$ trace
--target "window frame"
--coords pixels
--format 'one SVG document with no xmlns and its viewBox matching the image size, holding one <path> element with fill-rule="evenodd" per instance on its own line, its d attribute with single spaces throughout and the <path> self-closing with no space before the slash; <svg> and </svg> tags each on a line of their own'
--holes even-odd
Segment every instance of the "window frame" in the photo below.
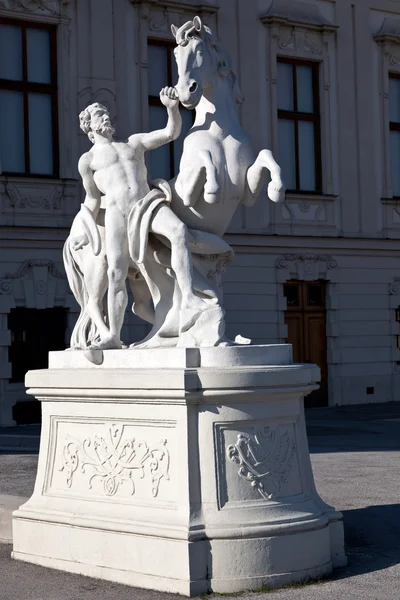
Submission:
<svg viewBox="0 0 400 600">
<path fill-rule="evenodd" d="M 21 172 L 2 171 L 0 175 L 50 179 L 58 178 L 60 169 L 58 114 L 58 80 L 57 57 L 57 26 L 53 24 L 0 17 L 0 25 L 7 25 L 19 27 L 22 31 L 22 81 L 0 78 L 0 90 L 16 91 L 23 93 L 24 131 L 24 148 L 25 170 Z M 53 163 L 53 172 L 50 174 L 30 173 L 29 125 L 29 114 L 28 97 L 29 93 L 47 94 L 51 96 L 52 145 Z M 50 83 L 28 82 L 27 29 L 40 29 L 48 31 L 50 35 Z"/>
<path fill-rule="evenodd" d="M 390 121 L 390 114 L 388 109 L 389 134 L 389 151 L 390 173 L 390 177 L 392 182 L 393 180 L 391 165 L 391 159 L 392 161 L 390 143 L 391 145 L 390 136 L 390 131 L 396 131 L 400 132 L 400 122 Z M 388 89 L 389 91 L 390 78 L 400 80 L 400 73 L 391 71 L 389 71 L 388 76 Z M 392 192 L 393 199 L 400 200 L 400 192 L 397 196 Z M 388 94 L 388 100 L 390 103 L 389 92 Z"/>
<path fill-rule="evenodd" d="M 321 62 L 278 55 L 277 58 L 277 63 L 290 64 L 292 68 L 293 86 L 293 111 L 286 110 L 277 108 L 277 120 L 291 120 L 294 124 L 294 131 L 296 182 L 296 188 L 286 190 L 290 193 L 319 195 L 323 193 L 322 162 L 321 114 L 320 93 L 320 63 Z M 300 166 L 298 125 L 299 121 L 313 122 L 314 126 L 315 177 L 315 190 L 304 190 L 300 189 Z M 297 73 L 296 66 L 308 66 L 312 68 L 312 77 L 314 112 L 308 113 L 297 111 Z"/>
</svg>

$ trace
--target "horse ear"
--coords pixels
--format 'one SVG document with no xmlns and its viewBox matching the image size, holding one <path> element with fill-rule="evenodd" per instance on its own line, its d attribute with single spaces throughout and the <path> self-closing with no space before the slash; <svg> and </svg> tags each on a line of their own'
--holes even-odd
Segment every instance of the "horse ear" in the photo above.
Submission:
<svg viewBox="0 0 400 600">
<path fill-rule="evenodd" d="M 173 24 L 171 26 L 171 31 L 174 37 L 175 39 L 178 31 L 178 27 Z"/>
<path fill-rule="evenodd" d="M 202 30 L 202 22 L 199 16 L 195 16 L 193 20 L 193 26 L 194 26 L 196 31 L 199 32 Z"/>
</svg>

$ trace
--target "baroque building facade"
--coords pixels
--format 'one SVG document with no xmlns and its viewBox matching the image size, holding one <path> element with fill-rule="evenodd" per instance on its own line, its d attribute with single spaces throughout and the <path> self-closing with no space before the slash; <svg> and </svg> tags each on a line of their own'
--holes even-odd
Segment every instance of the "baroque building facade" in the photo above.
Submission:
<svg viewBox="0 0 400 600">
<path fill-rule="evenodd" d="M 396 0 L 135 0 L 0 0 L 0 426 L 35 421 L 35 405 L 26 395 L 23 381 L 25 370 L 46 367 L 47 350 L 66 348 L 78 310 L 65 279 L 61 249 L 83 197 L 76 164 L 90 143 L 79 129 L 78 112 L 96 100 L 108 107 L 118 138 L 163 126 L 166 116 L 156 97 L 161 87 L 174 84 L 173 38 L 169 29 L 197 15 L 217 33 L 232 56 L 246 102 L 239 108 L 242 125 L 250 135 L 255 151 L 270 147 L 281 164 L 288 190 L 285 205 L 272 205 L 265 195 L 252 209 L 239 208 L 227 236 L 237 255 L 225 278 L 224 290 L 229 334 L 249 336 L 255 343 L 292 343 L 295 361 L 319 363 L 322 375 L 321 388 L 310 400 L 313 405 L 329 405 L 397 401 L 400 389 L 400 245 L 400 3 Z M 148 165 L 152 176 L 170 178 L 178 169 L 182 138 L 172 146 L 155 151 Z M 129 313 L 123 334 L 130 341 L 143 338 L 148 326 Z M 184 129 L 191 126 L 192 113 L 183 112 Z"/>
</svg>

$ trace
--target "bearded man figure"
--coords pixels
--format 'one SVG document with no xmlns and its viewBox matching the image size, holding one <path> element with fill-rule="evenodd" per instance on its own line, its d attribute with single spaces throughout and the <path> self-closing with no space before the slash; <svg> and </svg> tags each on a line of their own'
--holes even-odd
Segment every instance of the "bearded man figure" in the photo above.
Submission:
<svg viewBox="0 0 400 600">
<path fill-rule="evenodd" d="M 187 228 L 169 207 L 168 194 L 158 189 L 149 190 L 144 153 L 174 140 L 180 135 L 182 121 L 179 111 L 179 101 L 175 88 L 164 88 L 160 93 L 161 101 L 168 111 L 168 121 L 165 129 L 131 135 L 127 142 L 118 142 L 113 139 L 114 132 L 107 109 L 98 102 L 89 106 L 80 114 L 80 125 L 93 144 L 93 148 L 80 158 L 78 167 L 87 196 L 81 210 L 86 233 L 73 240 L 73 250 L 79 250 L 90 243 L 95 255 L 99 252 L 100 238 L 97 231 L 96 220 L 100 209 L 101 197 L 105 199 L 105 250 L 108 267 L 108 296 L 107 301 L 109 330 L 93 348 L 101 350 L 121 348 L 120 334 L 127 302 L 126 281 L 130 264 L 138 265 L 143 262 L 146 253 L 148 233 L 152 233 L 167 239 L 171 249 L 171 265 L 182 296 L 180 330 L 184 330 L 192 325 L 198 315 L 206 306 L 202 299 L 195 295 L 193 288 L 193 275 Z"/>
</svg>

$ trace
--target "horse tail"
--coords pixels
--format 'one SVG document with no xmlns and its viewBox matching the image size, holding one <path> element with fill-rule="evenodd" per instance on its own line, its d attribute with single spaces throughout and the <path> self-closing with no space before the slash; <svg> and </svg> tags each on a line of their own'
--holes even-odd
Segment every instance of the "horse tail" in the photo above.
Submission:
<svg viewBox="0 0 400 600">
<path fill-rule="evenodd" d="M 86 306 L 89 298 L 84 279 L 84 275 L 73 255 L 70 243 L 70 239 L 68 236 L 63 248 L 63 257 L 64 265 L 69 285 L 74 296 L 80 307 L 80 314 L 72 332 L 70 344 L 71 348 L 86 349 L 90 344 L 98 339 L 98 333 L 96 327 L 86 310 Z"/>
</svg>

